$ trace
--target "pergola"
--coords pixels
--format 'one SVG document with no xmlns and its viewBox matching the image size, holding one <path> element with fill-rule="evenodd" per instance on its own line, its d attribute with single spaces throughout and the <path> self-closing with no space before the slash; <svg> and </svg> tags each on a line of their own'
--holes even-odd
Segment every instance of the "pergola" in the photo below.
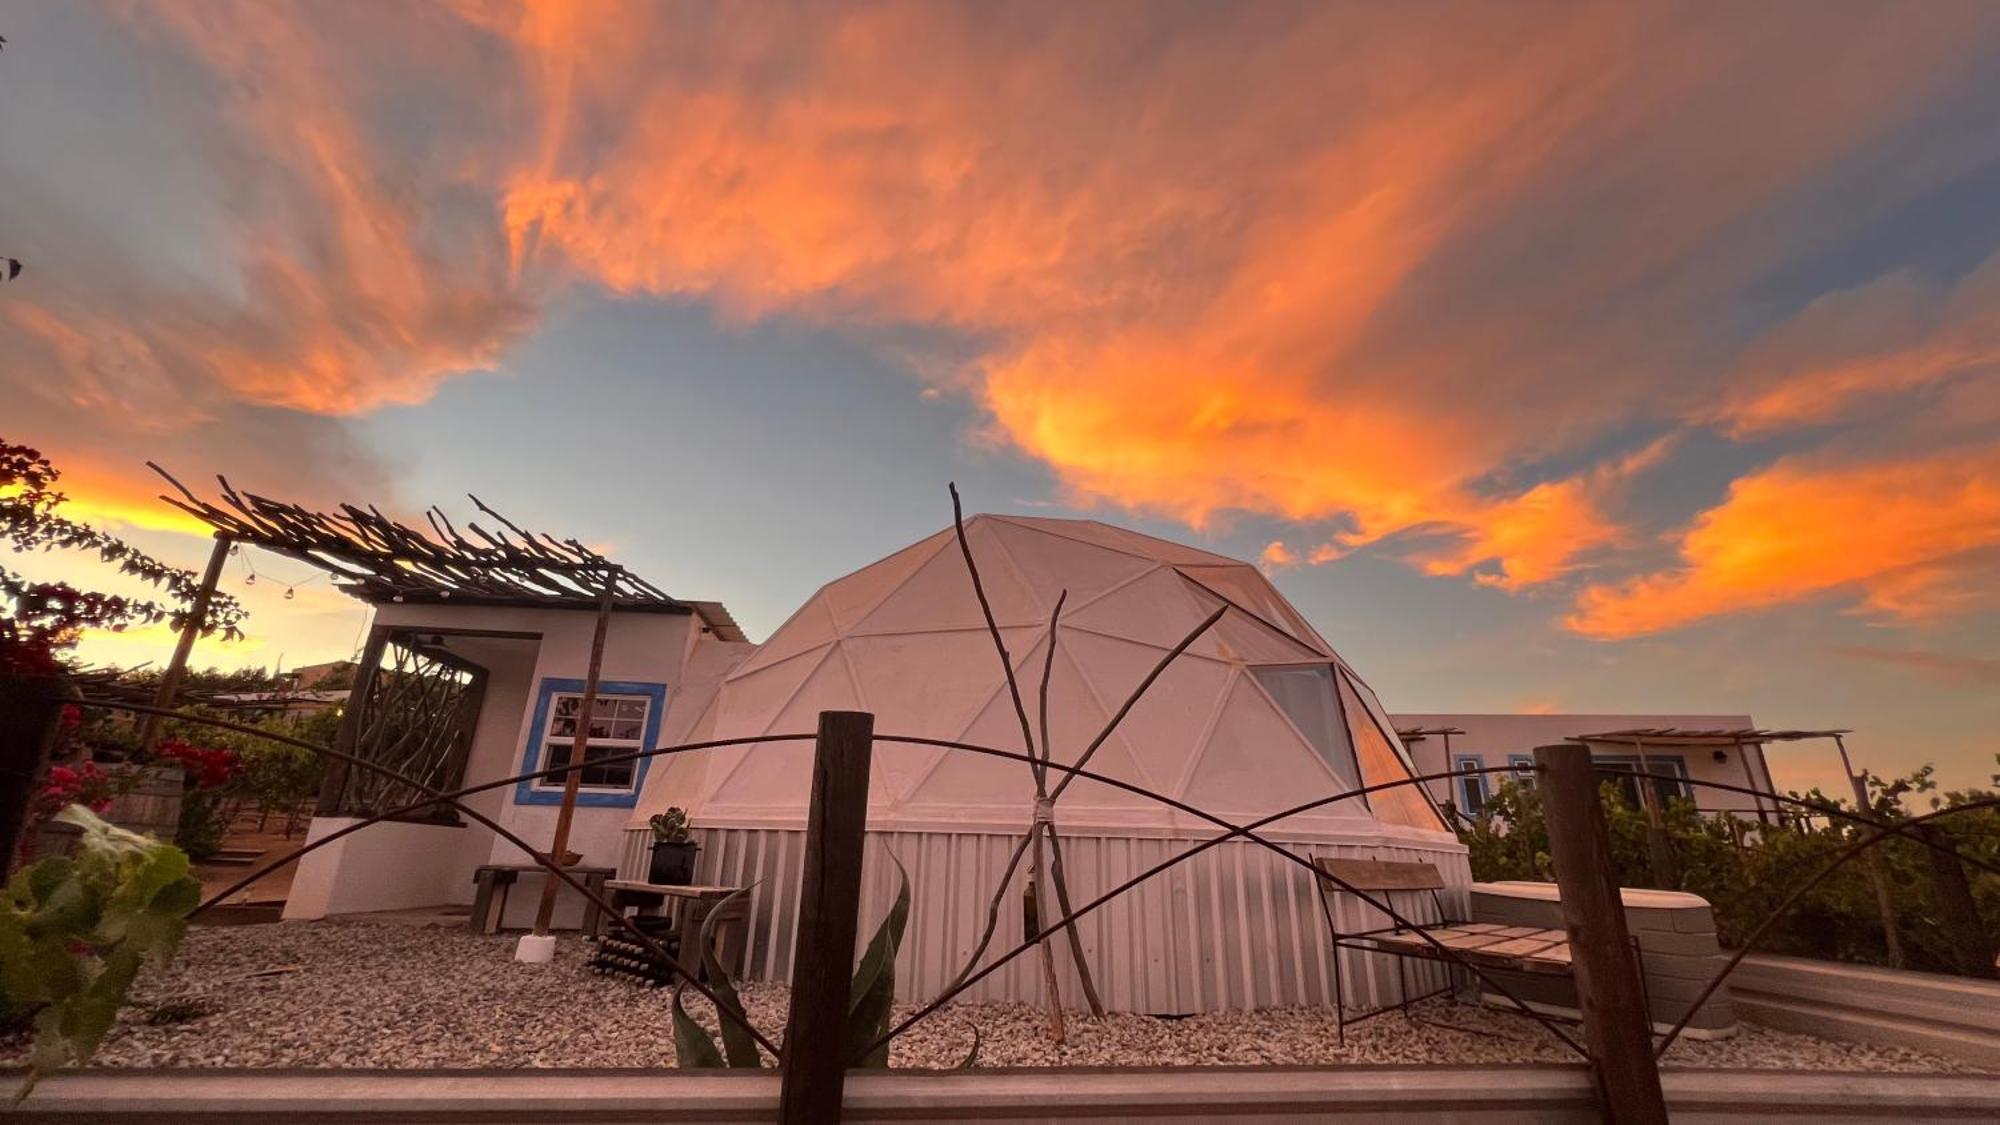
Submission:
<svg viewBox="0 0 2000 1125">
<path fill-rule="evenodd" d="M 1706 747 L 1714 749 L 1734 748 L 1744 771 L 1746 785 L 1751 789 L 1776 791 L 1766 761 L 1763 778 L 1758 778 L 1742 748 L 1753 745 L 1762 748 L 1766 743 L 1828 738 L 1838 741 L 1848 730 L 1803 730 L 1748 728 L 1716 729 L 1658 728 L 1629 728 L 1625 729 L 1571 736 L 1571 740 L 1592 744 L 1630 745 L 1639 759 L 1641 772 L 1653 772 L 1647 753 L 1647 747 Z M 1752 798 L 1760 820 L 1769 822 L 1773 809 L 1768 808 L 1764 798 L 1753 794 Z M 1843 745 L 1840 751 L 1844 764 L 1847 760 Z"/>
<path fill-rule="evenodd" d="M 596 622 L 579 712 L 591 715 L 597 692 L 609 620 L 614 611 L 697 615 L 704 631 L 728 642 L 746 639 L 720 603 L 680 601 L 576 540 L 527 531 L 472 495 L 472 503 L 498 526 L 491 531 L 469 520 L 463 533 L 436 507 L 424 511 L 429 533 L 393 520 L 374 506 L 343 505 L 327 513 L 235 489 L 218 475 L 221 503 L 204 500 L 155 463 L 147 463 L 178 492 L 160 499 L 215 529 L 215 544 L 192 611 L 160 687 L 155 706 L 170 709 L 228 553 L 244 543 L 307 563 L 332 575 L 336 588 L 372 605 L 412 603 L 595 611 Z M 393 753 L 403 774 L 434 788 L 450 788 L 468 750 L 486 670 L 447 650 L 436 630 L 388 630 L 378 625 L 370 632 L 336 744 L 345 753 Z M 590 725 L 579 722 L 549 855 L 564 862 Z M 321 792 L 321 813 L 330 815 L 347 798 L 347 771 L 335 763 Z M 547 880 L 534 932 L 538 939 L 546 935 L 558 881 Z M 393 642 L 400 664 L 386 675 L 380 668 L 384 652 Z M 372 795 L 377 804 L 389 800 L 385 790 Z"/>
</svg>

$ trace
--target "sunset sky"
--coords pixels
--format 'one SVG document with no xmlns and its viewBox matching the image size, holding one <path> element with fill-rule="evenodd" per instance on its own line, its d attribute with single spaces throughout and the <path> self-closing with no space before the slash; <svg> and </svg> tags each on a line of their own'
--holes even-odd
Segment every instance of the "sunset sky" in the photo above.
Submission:
<svg viewBox="0 0 2000 1125">
<path fill-rule="evenodd" d="M 760 638 L 820 584 L 944 525 L 952 479 L 976 510 L 1094 516 L 1255 559 L 1398 711 L 1748 712 L 1766 726 L 1852 726 L 1862 760 L 1888 772 L 1935 760 L 1947 784 L 1985 783 L 2000 743 L 2000 6 L 1986 3 L 1677 5 L 1386 4 L 888 5 L 77 3 L 0 0 L 0 252 L 27 265 L 0 293 L 0 434 L 54 456 L 77 508 L 173 560 L 198 566 L 207 543 L 156 501 L 145 459 L 288 499 L 466 511 L 471 490 L 522 522 L 591 542 L 678 596 L 721 599 Z M 364 611 L 287 560 L 237 558 L 224 584 L 252 607 L 249 642 L 198 649 L 197 662 L 293 665 L 351 653 Z M 1831 752 L 1810 745 L 1771 752 L 1781 784 L 1834 784 Z M 158 631 L 85 643 L 95 660 L 162 660 L 171 640 Z"/>
</svg>

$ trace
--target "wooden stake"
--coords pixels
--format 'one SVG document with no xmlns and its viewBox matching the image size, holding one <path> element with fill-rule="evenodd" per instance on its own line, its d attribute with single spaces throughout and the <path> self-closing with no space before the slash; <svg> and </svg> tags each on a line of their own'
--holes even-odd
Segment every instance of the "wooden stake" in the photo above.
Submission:
<svg viewBox="0 0 2000 1125">
<path fill-rule="evenodd" d="M 1611 858 L 1596 774 L 1588 747 L 1573 743 L 1536 747 L 1537 782 L 1546 808 L 1551 854 L 1574 967 L 1575 985 L 1589 1051 L 1607 1119 L 1622 1125 L 1664 1125 L 1668 1121 L 1657 1066 L 1652 1053 L 1650 1024 L 1640 967 L 1632 949 Z"/>
<path fill-rule="evenodd" d="M 209 607 L 225 561 L 234 542 L 229 534 L 218 532 L 199 587 L 153 701 L 154 706 L 165 709 L 172 708 L 194 644 L 206 623 Z M 151 751 L 157 742 L 160 727 L 164 721 L 161 716 L 148 715 L 141 726 L 141 745 L 144 750 Z"/>
<path fill-rule="evenodd" d="M 1646 817 L 1649 863 L 1655 883 L 1663 889 L 1677 889 L 1679 885 L 1671 848 L 1664 826 L 1655 783 L 1648 777 L 1635 778 L 1637 791 Z M 1639 762 L 1639 772 L 1646 774 L 1653 773 L 1642 739 L 1635 738 L 1633 743 Z"/>
<path fill-rule="evenodd" d="M 1047 1011 L 1049 1036 L 1052 1042 L 1062 1044 L 1067 1036 L 1051 941 L 1046 924 L 1049 897 L 1044 852 L 1044 824 L 1038 821 L 1031 829 L 1033 854 L 1029 876 L 1033 907 L 1031 917 L 1034 933 L 1040 935 L 1039 958 L 1042 967 Z"/>
<path fill-rule="evenodd" d="M 1933 825 L 1915 828 L 1930 865 L 1932 898 L 1941 928 L 1948 939 L 1960 974 L 1987 979 L 2000 978 L 2000 950 L 1984 925 L 1953 836 L 1948 830 Z"/>
<path fill-rule="evenodd" d="M 569 866 L 565 858 L 585 757 L 616 586 L 616 570 L 607 574 L 600 599 L 585 682 L 560 805 L 549 857 L 556 866 Z M 532 932 L 537 936 L 547 935 L 553 914 L 559 881 L 551 876 L 544 881 Z"/>
<path fill-rule="evenodd" d="M 23 839 L 32 798 L 53 739 L 63 703 L 58 691 L 59 681 L 53 677 L 24 677 L 0 676 L 0 880 L 10 872 L 13 857 Z"/>
<path fill-rule="evenodd" d="M 1880 919 L 1884 928 L 1886 951 L 1892 966 L 1901 969 L 1906 964 L 1895 910 L 1883 862 L 1881 848 L 1870 848 L 1867 854 L 1868 873 L 1877 902 Z M 1854 794 L 1858 813 L 1870 816 L 1872 808 L 1867 792 L 1866 773 L 1854 770 L 1841 735 L 1836 733 L 1833 737 Z"/>
<path fill-rule="evenodd" d="M 873 715 L 865 712 L 828 711 L 820 713 L 805 841 L 779 1112 L 782 1125 L 824 1125 L 840 1121 L 847 1059 L 863 1045 L 844 1042 L 854 965 L 871 759 Z"/>
</svg>

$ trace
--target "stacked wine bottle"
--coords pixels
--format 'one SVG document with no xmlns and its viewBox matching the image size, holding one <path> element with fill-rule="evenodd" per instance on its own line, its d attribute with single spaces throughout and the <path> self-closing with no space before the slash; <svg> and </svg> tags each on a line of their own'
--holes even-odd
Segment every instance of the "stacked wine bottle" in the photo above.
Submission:
<svg viewBox="0 0 2000 1125">
<path fill-rule="evenodd" d="M 614 974 L 630 977 L 655 988 L 672 982 L 674 974 L 673 966 L 635 938 L 629 930 L 621 926 L 610 929 L 601 937 L 589 962 L 589 968 L 601 974 Z M 630 920 L 654 942 L 676 958 L 681 954 L 679 934 L 673 930 L 670 919 L 641 916 Z"/>
</svg>

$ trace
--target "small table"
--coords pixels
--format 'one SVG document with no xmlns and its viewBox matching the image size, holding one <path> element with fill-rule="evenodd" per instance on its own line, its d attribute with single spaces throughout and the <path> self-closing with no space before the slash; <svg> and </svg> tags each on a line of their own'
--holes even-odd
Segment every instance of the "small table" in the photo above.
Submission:
<svg viewBox="0 0 2000 1125">
<path fill-rule="evenodd" d="M 672 919 L 673 929 L 681 935 L 683 957 L 699 956 L 695 944 L 704 921 L 714 914 L 718 961 L 740 976 L 743 955 L 747 944 L 748 895 L 720 907 L 722 901 L 743 888 L 723 885 L 674 885 L 614 879 L 607 882 L 612 909 L 621 913 L 629 907 L 640 913 L 666 912 Z M 600 931 L 603 919 L 593 919 L 594 926 L 586 928 L 594 935 Z M 700 972 L 699 963 L 688 966 Z"/>
<path fill-rule="evenodd" d="M 469 921 L 471 928 L 480 933 L 491 934 L 498 932 L 505 913 L 509 891 L 520 875 L 527 872 L 547 872 L 540 864 L 485 864 L 475 870 L 475 897 Z M 577 865 L 564 868 L 583 882 L 585 888 L 602 897 L 607 882 L 615 872 L 613 867 Z M 586 905 L 583 929 L 592 935 L 597 932 L 601 911 L 594 901 Z"/>
</svg>

